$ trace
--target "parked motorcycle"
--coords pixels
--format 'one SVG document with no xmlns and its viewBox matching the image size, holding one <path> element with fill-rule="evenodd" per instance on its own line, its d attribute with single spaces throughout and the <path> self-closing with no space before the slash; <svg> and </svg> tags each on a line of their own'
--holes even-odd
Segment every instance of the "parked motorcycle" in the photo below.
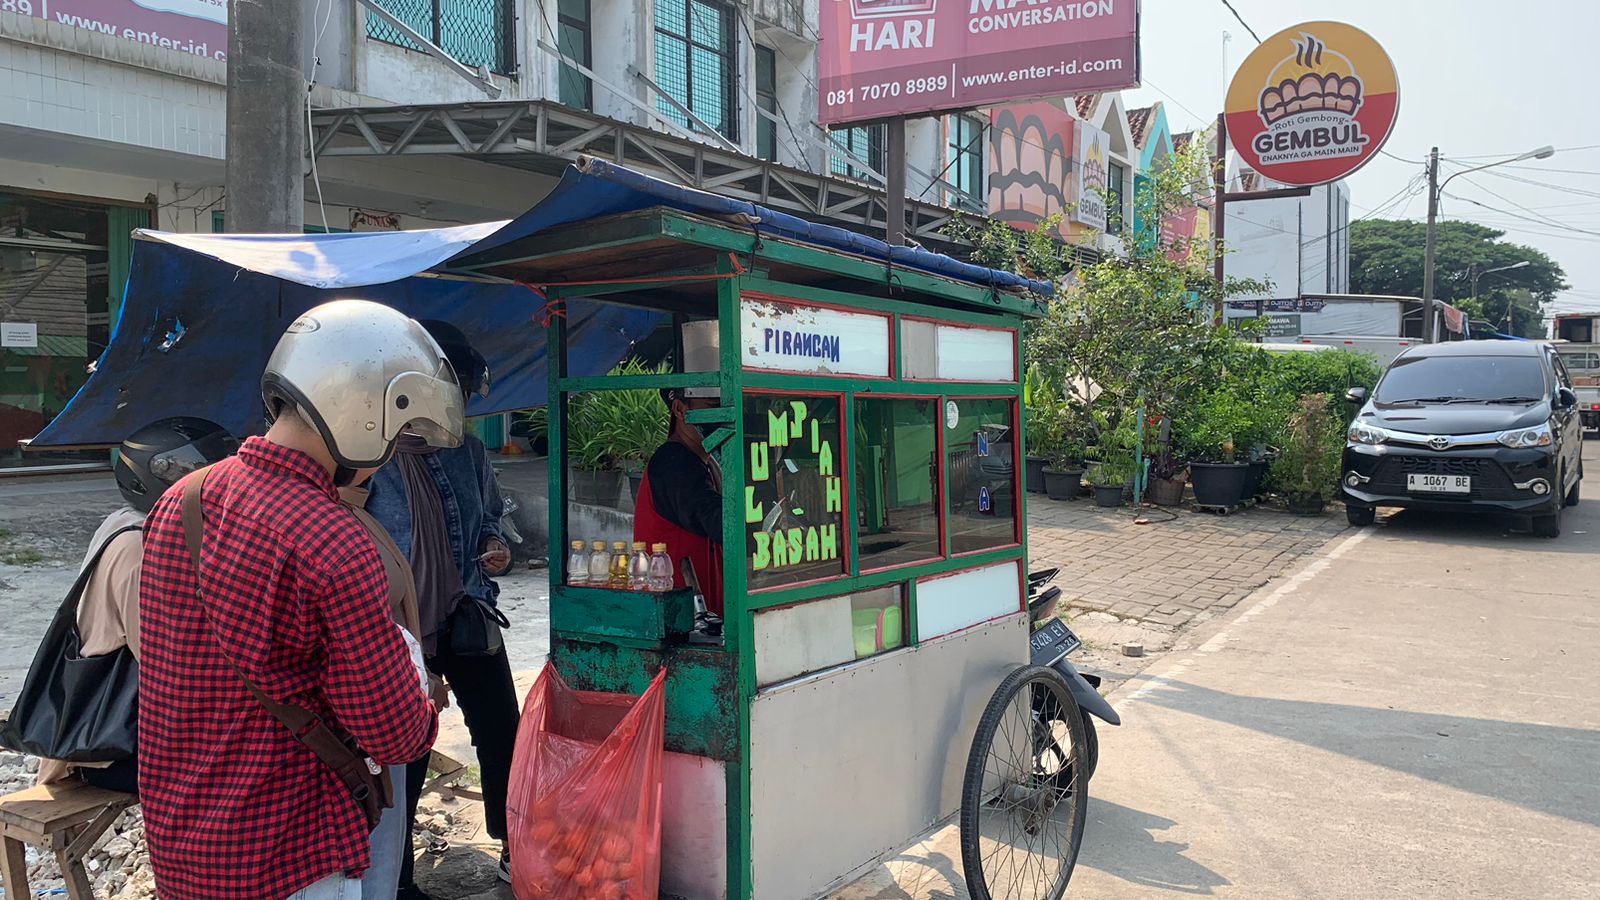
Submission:
<svg viewBox="0 0 1600 900">
<path fill-rule="evenodd" d="M 1091 716 L 1115 726 L 1121 724 L 1120 717 L 1098 690 L 1102 680 L 1097 675 L 1081 673 L 1066 657 L 1081 647 L 1083 642 L 1055 615 L 1062 594 L 1059 587 L 1045 587 L 1059 574 L 1059 569 L 1052 568 L 1028 573 L 1028 588 L 1031 635 L 1031 662 L 1035 665 L 1054 668 L 1064 679 L 1081 712 L 1085 738 L 1084 754 L 1085 782 L 1093 775 L 1098 763 L 1098 740 Z M 1058 779 L 1068 774 L 1064 771 L 1057 774 Z"/>
</svg>

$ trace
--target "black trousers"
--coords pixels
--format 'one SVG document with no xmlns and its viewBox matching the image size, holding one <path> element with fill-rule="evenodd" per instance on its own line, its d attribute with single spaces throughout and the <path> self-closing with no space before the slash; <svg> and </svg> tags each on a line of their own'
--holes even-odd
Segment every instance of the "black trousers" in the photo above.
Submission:
<svg viewBox="0 0 1600 900">
<path fill-rule="evenodd" d="M 504 840 L 507 834 L 506 815 L 507 790 L 519 717 L 519 707 L 508 659 L 504 651 L 490 656 L 461 656 L 442 649 L 438 654 L 425 660 L 429 669 L 446 680 L 452 690 L 453 700 L 461 709 L 477 755 L 482 778 L 487 831 L 494 838 Z M 407 820 L 414 823 L 421 789 L 426 779 L 428 758 L 424 758 L 407 766 L 406 790 Z M 403 888 L 414 883 L 414 856 L 407 851 L 403 857 L 399 884 Z"/>
<path fill-rule="evenodd" d="M 138 771 L 137 757 L 117 761 L 106 767 L 80 767 L 76 770 L 82 781 L 94 786 L 138 795 L 137 779 Z"/>
</svg>

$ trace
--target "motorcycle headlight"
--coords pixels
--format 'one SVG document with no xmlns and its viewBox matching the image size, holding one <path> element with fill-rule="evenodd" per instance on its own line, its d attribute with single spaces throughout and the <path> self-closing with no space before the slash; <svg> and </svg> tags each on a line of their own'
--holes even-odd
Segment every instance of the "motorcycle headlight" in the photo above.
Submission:
<svg viewBox="0 0 1600 900">
<path fill-rule="evenodd" d="M 1495 438 L 1499 443 L 1512 448 L 1530 448 L 1550 446 L 1553 440 L 1552 431 L 1547 423 L 1530 428 L 1511 430 L 1499 433 Z"/>
<path fill-rule="evenodd" d="M 1349 427 L 1347 438 L 1350 443 L 1373 445 L 1384 443 L 1389 437 L 1388 433 L 1378 427 L 1354 421 Z"/>
</svg>

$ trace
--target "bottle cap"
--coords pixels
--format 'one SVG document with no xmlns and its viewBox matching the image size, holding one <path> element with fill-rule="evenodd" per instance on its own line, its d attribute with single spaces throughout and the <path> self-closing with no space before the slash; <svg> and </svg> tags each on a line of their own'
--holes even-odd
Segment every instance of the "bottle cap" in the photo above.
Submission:
<svg viewBox="0 0 1600 900">
<path fill-rule="evenodd" d="M 593 541 L 591 544 L 591 548 L 594 550 L 603 550 L 607 547 L 604 541 Z"/>
<path fill-rule="evenodd" d="M 574 540 L 570 542 L 571 549 L 580 550 L 585 546 L 585 542 L 581 540 Z"/>
<path fill-rule="evenodd" d="M 617 541 L 612 544 L 612 550 L 625 550 L 627 546 L 626 542 L 621 541 Z"/>
<path fill-rule="evenodd" d="M 631 544 L 631 549 L 636 552 L 645 551 L 646 545 L 644 542 L 636 541 Z"/>
<path fill-rule="evenodd" d="M 652 543 L 651 547 L 652 553 L 665 553 L 667 546 L 665 543 Z"/>
</svg>

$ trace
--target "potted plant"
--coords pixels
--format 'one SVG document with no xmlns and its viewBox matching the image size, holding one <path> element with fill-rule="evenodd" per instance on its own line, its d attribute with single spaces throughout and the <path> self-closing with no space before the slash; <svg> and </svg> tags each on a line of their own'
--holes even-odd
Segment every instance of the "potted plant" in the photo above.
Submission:
<svg viewBox="0 0 1600 900">
<path fill-rule="evenodd" d="M 1163 448 L 1149 457 L 1149 477 L 1147 497 L 1152 503 L 1163 506 L 1176 506 L 1181 503 L 1188 483 L 1188 466 L 1175 455 L 1170 448 Z"/>
<path fill-rule="evenodd" d="M 1118 448 L 1102 448 L 1100 464 L 1090 478 L 1096 504 L 1104 508 L 1120 507 L 1123 503 L 1125 498 L 1125 491 L 1129 483 L 1132 465 L 1131 460 L 1126 453 Z"/>
<path fill-rule="evenodd" d="M 1189 462 L 1189 475 L 1197 506 L 1228 509 L 1238 506 L 1243 499 L 1249 470 L 1248 463 L 1236 461 L 1236 438 L 1250 430 L 1250 409 L 1241 399 L 1224 390 L 1218 390 L 1202 398 L 1186 412 L 1179 431 Z"/>
<path fill-rule="evenodd" d="M 1271 466 L 1273 478 L 1286 494 L 1289 510 L 1300 515 L 1321 515 L 1326 498 L 1333 492 L 1339 473 L 1340 459 L 1343 446 L 1344 430 L 1335 410 L 1330 407 L 1329 394 L 1315 393 L 1300 398 L 1296 410 L 1288 418 L 1283 435 L 1281 452 Z"/>
<path fill-rule="evenodd" d="M 1047 493 L 1045 469 L 1050 463 L 1060 439 L 1061 422 L 1057 407 L 1045 377 L 1037 365 L 1030 365 L 1025 374 L 1023 388 L 1027 427 L 1024 462 L 1024 485 L 1028 492 Z"/>
<path fill-rule="evenodd" d="M 1084 453 L 1082 444 L 1072 437 L 1060 441 L 1042 471 L 1047 495 L 1053 500 L 1071 500 L 1081 496 L 1085 472 L 1082 460 Z"/>
<path fill-rule="evenodd" d="M 668 414 L 656 389 L 630 389 L 585 392 L 569 396 L 566 429 L 569 496 L 571 502 L 615 507 L 621 502 L 624 483 L 636 498 L 647 460 L 667 437 Z M 548 412 L 537 409 L 525 415 L 530 443 L 547 438 Z M 614 368 L 608 375 L 630 375 L 665 373 L 665 367 L 651 367 L 631 360 Z"/>
</svg>

